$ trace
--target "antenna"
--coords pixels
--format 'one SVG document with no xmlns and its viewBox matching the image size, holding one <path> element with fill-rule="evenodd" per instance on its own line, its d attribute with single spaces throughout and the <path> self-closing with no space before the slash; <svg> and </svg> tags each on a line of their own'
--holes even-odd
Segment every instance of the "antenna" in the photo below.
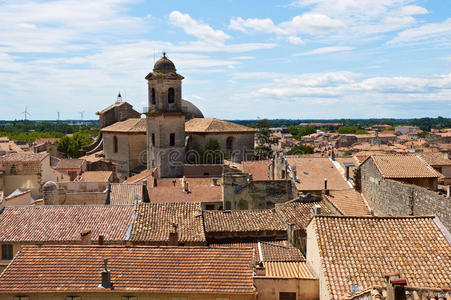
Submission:
<svg viewBox="0 0 451 300">
<path fill-rule="evenodd" d="M 59 123 L 60 119 L 60 113 L 61 112 L 57 111 L 57 120 Z"/>
<path fill-rule="evenodd" d="M 24 121 L 28 120 L 27 119 L 27 115 L 30 115 L 27 110 L 27 107 L 24 108 L 26 109 L 22 112 L 24 115 Z"/>
<path fill-rule="evenodd" d="M 80 112 L 79 112 L 81 119 L 81 121 L 83 121 L 84 113 L 86 111 L 82 111 Z"/>
</svg>

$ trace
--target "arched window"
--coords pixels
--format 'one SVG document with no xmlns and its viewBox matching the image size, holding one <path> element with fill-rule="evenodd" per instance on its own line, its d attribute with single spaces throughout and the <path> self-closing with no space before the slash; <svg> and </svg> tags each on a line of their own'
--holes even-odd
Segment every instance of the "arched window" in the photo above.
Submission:
<svg viewBox="0 0 451 300">
<path fill-rule="evenodd" d="M 232 152 L 233 146 L 233 137 L 228 137 L 226 141 L 226 150 L 228 153 Z"/>
<path fill-rule="evenodd" d="M 152 105 L 155 105 L 156 103 L 156 97 L 155 90 L 156 89 L 152 88 L 151 93 L 151 101 Z"/>
<path fill-rule="evenodd" d="M 169 88 L 168 91 L 168 103 L 174 103 L 174 101 L 175 93 L 173 88 Z"/>
<path fill-rule="evenodd" d="M 114 136 L 113 139 L 113 152 L 116 153 L 118 152 L 118 140 L 116 136 Z"/>
</svg>

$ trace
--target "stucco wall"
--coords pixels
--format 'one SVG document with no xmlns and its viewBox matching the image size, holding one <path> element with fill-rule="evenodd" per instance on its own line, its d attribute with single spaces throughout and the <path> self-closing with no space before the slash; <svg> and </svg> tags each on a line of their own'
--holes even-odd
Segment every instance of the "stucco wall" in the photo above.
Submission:
<svg viewBox="0 0 451 300">
<path fill-rule="evenodd" d="M 318 280 L 314 279 L 306 279 L 286 278 L 254 277 L 254 284 L 258 293 L 257 300 L 278 300 L 279 298 L 280 292 L 292 292 L 296 293 L 297 299 L 300 300 L 315 300 L 319 299 L 319 284 Z"/>
</svg>

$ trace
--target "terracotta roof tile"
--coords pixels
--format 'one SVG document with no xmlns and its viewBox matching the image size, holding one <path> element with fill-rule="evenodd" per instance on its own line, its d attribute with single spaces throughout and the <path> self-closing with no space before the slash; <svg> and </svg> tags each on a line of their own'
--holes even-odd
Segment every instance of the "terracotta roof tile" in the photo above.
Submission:
<svg viewBox="0 0 451 300">
<path fill-rule="evenodd" d="M 248 232 L 271 231 L 286 231 L 286 226 L 278 217 L 274 210 L 268 209 L 255 209 L 251 210 L 236 210 L 214 211 L 204 211 L 203 214 L 204 218 L 205 230 L 207 233 L 220 232 Z"/>
<path fill-rule="evenodd" d="M 255 257 L 257 261 L 291 262 L 292 261 L 305 261 L 305 257 L 300 250 L 292 245 L 286 240 L 248 240 L 237 242 L 236 241 L 228 242 L 216 243 L 210 244 L 210 247 L 231 248 L 253 248 L 255 253 Z M 260 250 L 258 245 L 260 242 Z"/>
<path fill-rule="evenodd" d="M 328 178 L 328 189 L 335 189 L 337 190 L 350 188 L 344 179 L 344 178 L 333 164 L 328 158 L 314 157 L 287 157 L 287 161 L 291 167 L 296 166 L 297 173 L 297 177 L 300 181 L 295 183 L 298 190 L 320 190 L 324 189 L 324 178 Z"/>
<path fill-rule="evenodd" d="M 218 133 L 225 132 L 247 132 L 251 133 L 255 132 L 255 129 L 245 126 L 230 122 L 213 118 L 193 118 L 185 123 L 185 130 L 187 133 L 204 132 L 220 132 Z"/>
<path fill-rule="evenodd" d="M 316 279 L 309 269 L 305 262 L 264 262 L 264 266 L 266 270 L 266 273 L 265 277 L 293 278 L 308 279 Z"/>
<path fill-rule="evenodd" d="M 254 294 L 252 271 L 253 254 L 251 249 L 219 249 L 204 247 L 148 247 L 100 246 L 27 246 L 22 249 L 0 278 L 0 291 L 17 292 L 59 292 L 63 291 L 92 292 L 107 291 L 102 287 L 98 287 L 101 283 L 101 273 L 104 269 L 104 259 L 108 259 L 108 268 L 111 273 L 111 281 L 114 287 L 114 291 L 138 291 L 156 293 L 235 294 Z"/>
<path fill-rule="evenodd" d="M 369 210 L 362 197 L 360 193 L 359 193 L 353 189 L 346 189 L 348 190 L 331 191 L 326 198 L 344 215 L 358 216 L 361 215 L 369 215 Z"/>
<path fill-rule="evenodd" d="M 243 161 L 241 164 L 241 170 L 246 173 L 250 173 L 253 175 L 253 179 L 256 180 L 268 180 L 270 179 L 269 166 L 271 165 L 271 161 L 269 160 L 261 160 L 259 161 Z"/>
<path fill-rule="evenodd" d="M 104 206 L 97 205 L 77 206 L 49 206 L 6 207 L 0 214 L 0 227 L 2 231 L 0 235 L 0 242 L 22 243 L 23 242 L 52 242 L 56 241 L 73 242 L 78 242 L 80 239 L 80 231 L 87 229 L 92 229 L 92 239 L 97 239 L 98 235 L 103 234 L 106 241 L 124 241 L 126 237 L 126 233 L 132 221 L 133 209 L 133 205 L 126 205 Z"/>
<path fill-rule="evenodd" d="M 86 182 L 107 182 L 111 179 L 112 175 L 112 171 L 87 171 L 85 172 L 79 176 L 79 181 Z"/>
<path fill-rule="evenodd" d="M 0 162 L 27 162 L 42 161 L 49 154 L 46 152 L 37 153 L 27 152 L 20 152 L 18 153 L 8 153 L 2 156 L 0 156 Z"/>
<path fill-rule="evenodd" d="M 134 204 L 135 200 L 142 201 L 143 192 L 143 188 L 142 184 L 125 184 L 113 183 L 111 185 L 110 204 L 114 205 L 123 204 Z"/>
<path fill-rule="evenodd" d="M 156 170 L 157 169 L 149 169 L 151 170 L 146 170 L 138 174 L 128 178 L 128 179 L 123 182 L 123 183 L 127 184 L 136 183 L 140 183 L 144 181 L 146 179 L 148 180 L 151 176 Z"/>
<path fill-rule="evenodd" d="M 218 185 L 217 186 L 207 185 L 191 185 L 191 181 L 189 187 L 189 192 L 184 191 L 182 187 L 178 185 L 174 186 L 160 186 L 148 188 L 148 192 L 149 196 L 151 202 L 205 202 L 209 203 L 216 202 L 222 202 L 222 187 Z"/>
<path fill-rule="evenodd" d="M 423 160 L 417 156 L 411 155 L 373 155 L 372 158 L 376 166 L 384 178 L 432 178 L 441 177 L 441 174 L 436 171 Z"/>
<path fill-rule="evenodd" d="M 451 166 L 451 160 L 446 157 L 445 154 L 437 152 L 438 153 L 430 152 L 423 152 L 418 154 L 427 163 L 432 166 Z"/>
<path fill-rule="evenodd" d="M 105 127 L 100 130 L 103 132 L 113 132 L 134 133 L 146 133 L 146 119 L 144 118 L 131 118 L 124 121 L 117 122 L 109 126 Z"/>
<path fill-rule="evenodd" d="M 276 204 L 275 209 L 277 213 L 283 221 L 287 224 L 294 224 L 296 229 L 305 229 L 313 216 L 313 207 L 316 205 L 320 205 L 321 207 L 322 214 L 328 215 L 332 215 L 333 213 L 326 205 L 324 201 L 303 202 L 299 199 L 295 199 L 281 204 Z"/>
<path fill-rule="evenodd" d="M 137 242 L 169 242 L 169 233 L 174 223 L 178 225 L 179 242 L 184 243 L 205 243 L 205 237 L 202 220 L 202 209 L 200 203 L 195 203 L 178 202 L 174 203 L 139 203 L 136 212 L 136 218 L 134 222 L 130 240 Z"/>
<path fill-rule="evenodd" d="M 374 285 L 384 286 L 386 284 L 384 275 L 393 272 L 400 272 L 400 277 L 405 278 L 409 286 L 415 286 L 445 288 L 450 288 L 451 268 L 451 245 L 436 223 L 433 217 L 355 217 L 333 216 L 317 216 L 312 221 L 316 228 L 317 241 L 327 286 L 332 299 L 343 299 L 346 294 L 351 292 L 350 285 L 356 285 L 362 290 Z"/>
<path fill-rule="evenodd" d="M 80 169 L 82 166 L 86 161 L 83 159 L 61 159 L 58 163 L 55 169 Z"/>
</svg>

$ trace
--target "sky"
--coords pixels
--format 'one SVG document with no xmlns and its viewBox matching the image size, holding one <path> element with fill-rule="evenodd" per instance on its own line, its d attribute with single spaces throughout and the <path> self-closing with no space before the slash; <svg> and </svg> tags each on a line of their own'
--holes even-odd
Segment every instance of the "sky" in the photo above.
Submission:
<svg viewBox="0 0 451 300">
<path fill-rule="evenodd" d="M 95 113 L 115 102 L 118 92 L 140 112 L 147 104 L 147 83 L 144 79 L 164 50 L 175 65 L 179 74 L 184 75 L 182 97 L 197 105 L 206 117 L 229 119 L 283 118 L 294 119 L 451 117 L 451 0 L 217 0 L 191 1 L 87 0 L 61 0 L 43 1 L 0 0 L 0 120 L 23 119 L 25 107 L 31 120 L 55 120 L 59 111 L 61 119 L 80 119 L 82 111 L 85 120 L 98 118 Z"/>
</svg>

